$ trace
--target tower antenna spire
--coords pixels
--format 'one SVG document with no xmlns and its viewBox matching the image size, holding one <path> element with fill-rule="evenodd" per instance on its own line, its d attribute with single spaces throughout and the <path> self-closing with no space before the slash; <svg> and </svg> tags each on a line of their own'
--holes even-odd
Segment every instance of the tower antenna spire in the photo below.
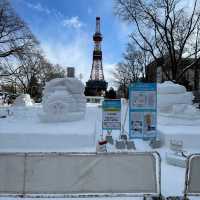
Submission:
<svg viewBox="0 0 200 200">
<path fill-rule="evenodd" d="M 96 17 L 96 33 L 100 33 L 100 17 Z"/>
</svg>

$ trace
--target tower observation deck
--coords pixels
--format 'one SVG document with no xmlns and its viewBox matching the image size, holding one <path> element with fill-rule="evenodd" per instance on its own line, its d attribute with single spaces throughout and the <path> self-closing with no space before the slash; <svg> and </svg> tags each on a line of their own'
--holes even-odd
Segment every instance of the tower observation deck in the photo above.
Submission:
<svg viewBox="0 0 200 200">
<path fill-rule="evenodd" d="M 96 17 L 96 30 L 93 36 L 94 45 L 93 56 L 92 68 L 91 70 L 90 79 L 86 82 L 85 93 L 86 96 L 98 96 L 102 95 L 102 93 L 106 91 L 108 83 L 104 80 L 103 66 L 102 63 L 102 58 L 101 43 L 103 39 L 102 35 L 100 31 L 100 17 Z"/>
</svg>

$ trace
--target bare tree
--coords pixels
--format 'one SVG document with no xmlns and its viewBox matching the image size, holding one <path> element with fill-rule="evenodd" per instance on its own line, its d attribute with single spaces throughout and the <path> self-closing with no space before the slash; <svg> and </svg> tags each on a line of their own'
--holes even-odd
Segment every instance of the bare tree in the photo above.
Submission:
<svg viewBox="0 0 200 200">
<path fill-rule="evenodd" d="M 13 55 L 21 53 L 21 54 L 33 45 L 33 40 L 35 39 L 34 37 L 28 28 L 25 24 L 17 15 L 11 6 L 8 0 L 1 0 L 0 3 L 0 59 Z"/>
<path fill-rule="evenodd" d="M 200 13 L 198 9 L 198 0 L 194 0 L 193 6 L 191 10 L 189 11 L 184 8 L 184 2 L 180 0 L 154 0 L 150 1 L 142 0 L 116 0 L 115 10 L 116 14 L 124 20 L 134 24 L 134 30 L 130 37 L 142 50 L 150 53 L 156 62 L 161 58 L 164 60 L 168 56 L 168 62 L 163 64 L 162 68 L 167 78 L 172 81 L 179 82 L 185 73 L 195 65 L 200 59 L 199 54 L 200 48 L 199 44 L 195 51 L 191 51 L 189 47 L 193 38 L 198 24 L 200 20 Z M 182 59 L 187 52 L 187 58 L 194 56 L 197 51 L 197 56 L 195 60 L 191 63 L 183 68 L 182 66 Z M 140 44 L 144 44 L 145 42 L 145 46 Z M 198 37 L 200 35 L 195 35 Z"/>
<path fill-rule="evenodd" d="M 114 79 L 114 80 L 117 85 L 122 91 L 124 94 L 124 96 L 127 96 L 127 90 L 128 86 L 130 83 L 145 79 L 145 73 L 146 67 L 149 62 L 149 60 L 150 58 L 148 53 L 137 49 L 133 43 L 128 43 L 128 46 L 125 53 L 124 54 L 124 60 L 116 66 L 116 67 L 113 73 Z"/>
<path fill-rule="evenodd" d="M 29 89 L 30 81 L 34 78 L 32 77 L 36 78 L 40 72 L 40 65 L 41 55 L 39 51 L 36 51 L 34 48 L 34 50 L 27 52 L 26 53 L 26 54 L 21 55 L 19 52 L 14 58 L 16 59 L 10 59 L 6 62 L 4 67 L 6 70 L 6 74 L 8 75 L 3 78 L 9 82 L 15 82 L 15 83 L 19 89 L 25 93 L 29 93 Z"/>
<path fill-rule="evenodd" d="M 21 92 L 26 93 L 32 94 L 33 88 L 38 88 L 44 86 L 45 82 L 50 80 L 54 78 L 64 77 L 64 69 L 59 65 L 54 65 L 48 62 L 44 57 L 38 42 L 34 36 L 24 22 L 17 15 L 11 6 L 8 0 L 0 0 L 0 71 L 1 85 L 4 84 L 8 86 L 13 85 Z"/>
<path fill-rule="evenodd" d="M 23 56 L 19 54 L 18 58 L 12 62 L 7 62 L 6 67 L 7 74 L 10 76 L 6 76 L 4 79 L 11 83 L 14 82 L 17 86 L 23 93 L 27 93 L 31 94 L 32 88 L 32 87 L 36 87 L 36 85 L 44 86 L 45 82 L 50 80 L 54 78 L 63 77 L 64 77 L 64 69 L 59 65 L 54 65 L 50 63 L 45 59 L 40 50 L 40 49 L 35 48 L 23 55 Z"/>
</svg>

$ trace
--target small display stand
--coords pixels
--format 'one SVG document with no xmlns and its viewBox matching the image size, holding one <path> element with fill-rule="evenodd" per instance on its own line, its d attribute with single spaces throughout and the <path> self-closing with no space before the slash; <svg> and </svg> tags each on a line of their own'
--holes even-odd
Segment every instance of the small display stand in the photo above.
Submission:
<svg viewBox="0 0 200 200">
<path fill-rule="evenodd" d="M 109 144 L 114 145 L 114 140 L 112 134 L 113 131 L 117 131 L 121 132 L 121 100 L 119 99 L 107 99 L 103 101 L 102 106 L 102 131 L 101 138 L 102 142 L 104 140 Z M 104 137 L 104 132 L 106 132 L 105 136 L 105 140 Z"/>
<path fill-rule="evenodd" d="M 128 133 L 125 132 L 124 127 L 125 124 L 128 111 L 128 105 L 127 108 L 126 108 L 124 120 L 122 126 L 121 123 L 121 101 L 120 99 L 112 100 L 109 99 L 108 101 L 107 99 L 103 101 L 102 108 L 102 127 L 101 142 L 100 140 L 98 145 L 99 145 L 105 141 L 108 143 L 106 144 L 115 145 L 115 148 L 119 150 L 126 150 L 124 149 L 131 150 L 135 150 L 135 145 L 133 141 L 128 139 Z M 115 140 L 114 139 L 112 134 L 117 134 L 118 131 L 119 133 L 119 139 Z M 105 140 L 104 137 L 104 132 L 106 132 L 105 136 Z"/>
</svg>

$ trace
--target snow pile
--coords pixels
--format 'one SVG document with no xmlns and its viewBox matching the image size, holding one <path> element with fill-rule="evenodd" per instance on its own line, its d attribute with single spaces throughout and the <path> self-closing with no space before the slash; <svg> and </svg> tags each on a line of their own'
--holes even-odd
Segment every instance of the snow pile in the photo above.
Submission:
<svg viewBox="0 0 200 200">
<path fill-rule="evenodd" d="M 193 95 L 191 92 L 187 92 L 185 87 L 181 85 L 173 83 L 169 81 L 160 84 L 158 84 L 157 105 L 158 106 L 159 122 L 160 124 L 171 125 L 183 124 L 184 125 L 199 125 L 200 121 L 200 112 L 192 105 Z"/>
<path fill-rule="evenodd" d="M 40 117 L 43 122 L 57 122 L 74 121 L 79 120 L 83 118 L 85 114 L 86 104 L 86 99 L 84 95 L 84 86 L 81 81 L 76 78 L 56 78 L 47 83 L 44 91 L 43 102 L 42 101 L 43 107 L 43 112 Z"/>
<path fill-rule="evenodd" d="M 19 107 L 31 106 L 35 103 L 34 102 L 31 98 L 29 94 L 22 94 L 16 98 L 13 104 L 13 106 L 18 106 L 16 107 L 20 106 Z"/>
</svg>

